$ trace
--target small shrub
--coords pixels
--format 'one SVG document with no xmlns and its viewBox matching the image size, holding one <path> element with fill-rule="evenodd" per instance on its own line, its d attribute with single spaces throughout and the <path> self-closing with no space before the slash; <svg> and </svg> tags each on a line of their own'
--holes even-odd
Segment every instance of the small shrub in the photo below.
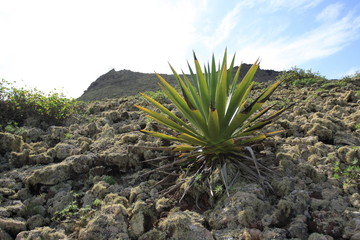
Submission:
<svg viewBox="0 0 360 240">
<path fill-rule="evenodd" d="M 321 79 L 313 78 L 305 78 L 303 79 L 299 79 L 292 81 L 292 85 L 297 86 L 305 86 L 303 85 L 307 86 L 312 85 L 319 82 L 320 80 Z"/>
<path fill-rule="evenodd" d="M 56 211 L 52 219 L 54 221 L 59 221 L 71 218 L 72 217 L 78 213 L 79 209 L 79 208 L 76 201 L 72 201 L 67 207 L 60 211 Z"/>
<path fill-rule="evenodd" d="M 71 139 L 75 136 L 73 134 L 69 133 L 65 133 L 64 136 L 65 139 Z"/>
<path fill-rule="evenodd" d="M 216 185 L 215 189 L 214 190 L 215 195 L 219 196 L 220 195 L 223 193 L 223 186 L 221 185 Z"/>
<path fill-rule="evenodd" d="M 356 71 L 356 72 L 350 75 L 347 75 L 345 76 L 340 80 L 345 81 L 351 81 L 356 79 L 360 79 L 360 71 Z"/>
<path fill-rule="evenodd" d="M 80 214 L 79 221 L 78 222 L 80 226 L 85 227 L 88 221 L 90 221 L 93 217 L 95 213 L 95 210 L 93 209 L 88 205 L 87 205 L 84 207 L 79 209 L 79 216 Z"/>
<path fill-rule="evenodd" d="M 345 183 L 343 184 L 355 183 L 359 183 L 360 181 L 360 170 L 359 159 L 355 158 L 354 158 L 350 164 L 340 164 L 340 162 L 339 161 L 335 162 L 334 169 L 333 167 L 334 174 L 335 175 L 333 175 L 335 179 L 341 180 Z"/>
<path fill-rule="evenodd" d="M 103 181 L 109 184 L 110 185 L 114 185 L 116 183 L 115 179 L 111 176 L 104 176 L 103 179 Z"/>
<path fill-rule="evenodd" d="M 18 123 L 16 122 L 15 122 L 10 121 L 4 128 L 5 131 L 11 133 L 15 133 L 15 131 L 16 131 L 18 127 Z"/>
<path fill-rule="evenodd" d="M 40 127 L 42 123 L 49 125 L 61 125 L 65 119 L 71 115 L 80 111 L 80 105 L 76 100 L 67 98 L 63 94 L 54 92 L 46 94 L 36 89 L 16 88 L 13 83 L 2 80 L 0 83 L 0 110 L 3 114 L 0 115 L 0 126 L 7 126 L 9 122 L 16 123 L 20 126 L 24 125 L 25 121 L 30 118 L 36 119 Z"/>
<path fill-rule="evenodd" d="M 321 86 L 325 88 L 329 86 L 336 86 L 343 87 L 347 85 L 348 83 L 348 82 L 344 80 L 339 80 L 341 81 L 329 81 L 321 85 Z"/>
<path fill-rule="evenodd" d="M 101 206 L 102 201 L 99 199 L 95 199 L 92 204 L 93 207 L 97 208 Z"/>
<path fill-rule="evenodd" d="M 350 76 L 353 78 L 360 78 L 360 71 L 356 71 L 353 75 Z"/>
<path fill-rule="evenodd" d="M 321 76 L 318 72 L 312 72 L 312 69 L 306 70 L 300 68 L 294 67 L 289 70 L 285 71 L 284 71 L 277 76 L 275 80 L 280 80 L 286 83 L 290 84 L 294 86 L 307 86 L 324 81 L 325 77 Z"/>
<path fill-rule="evenodd" d="M 148 91 L 144 92 L 145 94 L 158 101 L 159 101 L 166 98 L 166 96 L 163 91 L 159 90 L 160 91 Z"/>
</svg>

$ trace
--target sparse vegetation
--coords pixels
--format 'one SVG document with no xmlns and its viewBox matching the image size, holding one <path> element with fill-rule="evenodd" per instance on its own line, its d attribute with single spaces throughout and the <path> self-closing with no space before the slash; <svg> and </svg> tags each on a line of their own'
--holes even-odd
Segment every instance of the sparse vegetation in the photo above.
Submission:
<svg viewBox="0 0 360 240">
<path fill-rule="evenodd" d="M 307 70 L 302 69 L 295 66 L 295 67 L 291 68 L 290 70 L 284 71 L 275 78 L 278 80 L 280 80 L 288 84 L 290 84 L 294 86 L 308 86 L 313 84 L 322 82 L 326 79 L 317 72 L 313 72 L 311 69 Z"/>
<path fill-rule="evenodd" d="M 41 127 L 41 124 L 52 125 L 61 125 L 66 118 L 80 110 L 78 102 L 73 99 L 66 98 L 63 94 L 55 92 L 45 94 L 35 89 L 16 88 L 13 83 L 2 80 L 0 83 L 0 110 L 2 113 L 0 116 L 0 125 L 4 128 L 10 125 L 17 127 L 23 126 L 26 121 L 31 118 L 36 121 Z"/>
<path fill-rule="evenodd" d="M 223 186 L 221 185 L 217 185 L 214 190 L 215 195 L 221 195 L 223 192 Z"/>
<path fill-rule="evenodd" d="M 356 71 L 356 72 L 350 75 L 347 75 L 345 76 L 340 80 L 345 81 L 349 81 L 357 79 L 360 79 L 360 71 Z"/>
<path fill-rule="evenodd" d="M 336 81 L 332 80 L 334 81 L 329 81 L 325 83 L 324 82 L 321 86 L 324 88 L 328 87 L 329 86 L 334 86 L 343 87 L 347 85 L 348 83 L 349 82 L 342 80 L 338 81 L 334 80 Z"/>
<path fill-rule="evenodd" d="M 77 214 L 78 214 L 79 209 L 78 205 L 76 201 L 72 201 L 67 207 L 60 211 L 56 211 L 52 219 L 54 221 L 60 221 L 66 219 L 68 219 L 72 217 Z"/>
<path fill-rule="evenodd" d="M 93 207 L 97 208 L 101 206 L 102 201 L 99 199 L 95 199 L 92 204 Z"/>
<path fill-rule="evenodd" d="M 65 139 L 71 139 L 75 136 L 73 134 L 69 133 L 65 133 L 64 136 Z"/>
<path fill-rule="evenodd" d="M 163 91 L 160 90 L 156 91 L 147 91 L 143 93 L 149 96 L 155 100 L 159 101 L 165 98 L 166 98 L 166 96 Z"/>
<path fill-rule="evenodd" d="M 104 176 L 103 179 L 103 181 L 109 184 L 110 185 L 114 185 L 116 183 L 115 179 L 111 176 Z"/>
<path fill-rule="evenodd" d="M 9 121 L 5 127 L 4 126 L 4 131 L 8 132 L 13 133 L 18 129 L 18 124 L 17 122 Z"/>
<path fill-rule="evenodd" d="M 338 161 L 335 163 L 334 168 L 334 178 L 340 180 L 345 184 L 355 183 L 359 183 L 360 181 L 360 170 L 359 159 L 355 158 L 354 158 L 350 164 L 342 164 Z"/>
</svg>

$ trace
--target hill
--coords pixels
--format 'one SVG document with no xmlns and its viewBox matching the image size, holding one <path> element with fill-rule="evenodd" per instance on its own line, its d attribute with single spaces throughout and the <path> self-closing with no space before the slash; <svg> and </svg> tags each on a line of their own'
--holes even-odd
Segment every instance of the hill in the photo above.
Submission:
<svg viewBox="0 0 360 240">
<path fill-rule="evenodd" d="M 101 76 L 92 83 L 79 99 L 79 100 L 86 101 L 98 100 L 107 98 L 111 98 L 127 96 L 131 96 L 136 94 L 140 92 L 149 91 L 156 91 L 160 89 L 157 84 L 158 80 L 154 73 L 145 73 L 135 72 L 128 70 L 124 70 L 116 71 L 113 69 Z M 272 70 L 265 70 L 259 69 L 256 74 L 254 80 L 258 82 L 265 82 L 274 79 L 280 72 Z M 159 74 L 162 76 L 171 84 L 175 84 L 176 80 L 173 75 L 165 74 Z M 242 78 L 251 66 L 251 64 L 242 64 L 242 66 L 240 78 Z M 236 66 L 235 70 L 238 68 Z"/>
<path fill-rule="evenodd" d="M 189 240 L 250 239 L 311 239 L 342 239 L 346 240 L 359 239 L 360 233 L 360 183 L 359 179 L 360 145 L 360 78 L 350 81 L 323 82 L 301 86 L 282 85 L 272 94 L 269 104 L 277 101 L 296 105 L 273 124 L 267 125 L 263 132 L 282 130 L 286 132 L 253 146 L 258 165 L 266 166 L 271 172 L 268 188 L 259 183 L 248 181 L 247 176 L 227 164 L 227 171 L 232 182 L 228 196 L 224 189 L 218 188 L 210 198 L 208 185 L 199 185 L 180 202 L 165 192 L 173 181 L 183 182 L 181 174 L 186 168 L 173 172 L 170 179 L 165 171 L 150 173 L 149 171 L 174 161 L 173 154 L 160 150 L 169 145 L 167 141 L 156 139 L 138 130 L 153 130 L 159 126 L 150 121 L 133 104 L 148 106 L 146 101 L 139 96 L 118 98 L 84 103 L 84 114 L 73 114 L 60 126 L 51 126 L 45 129 L 30 125 L 35 121 L 27 121 L 29 125 L 7 132 L 0 132 L 0 240 L 51 239 L 87 240 L 92 239 L 131 239 L 148 240 L 185 239 Z M 258 96 L 267 83 L 260 83 L 250 96 Z M 219 172 L 211 179 L 220 180 Z M 244 156 L 252 156 L 249 152 L 243 151 Z M 163 104 L 167 104 L 166 99 L 159 99 Z"/>
</svg>

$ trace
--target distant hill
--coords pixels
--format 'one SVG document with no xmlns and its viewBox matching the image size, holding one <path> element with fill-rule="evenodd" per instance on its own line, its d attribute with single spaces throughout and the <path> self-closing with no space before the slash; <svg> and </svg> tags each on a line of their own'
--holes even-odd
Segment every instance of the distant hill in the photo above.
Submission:
<svg viewBox="0 0 360 240">
<path fill-rule="evenodd" d="M 108 98 L 112 98 L 135 95 L 140 92 L 151 91 L 155 91 L 159 90 L 158 80 L 154 73 L 145 73 L 135 72 L 128 70 L 124 70 L 116 71 L 113 69 L 101 76 L 93 82 L 91 84 L 88 88 L 78 100 L 87 101 L 98 100 Z M 254 80 L 260 82 L 265 82 L 274 79 L 280 72 L 272 70 L 265 70 L 259 69 L 255 75 Z M 173 75 L 165 74 L 159 74 L 163 77 L 171 84 L 176 84 L 176 80 Z M 241 74 L 240 77 L 242 78 L 251 66 L 251 64 L 242 64 Z"/>
</svg>

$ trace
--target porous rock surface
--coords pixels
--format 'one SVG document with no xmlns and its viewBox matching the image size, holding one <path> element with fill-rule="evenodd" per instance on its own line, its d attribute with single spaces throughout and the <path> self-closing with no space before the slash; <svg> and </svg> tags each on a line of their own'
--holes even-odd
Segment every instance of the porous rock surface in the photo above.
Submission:
<svg viewBox="0 0 360 240">
<path fill-rule="evenodd" d="M 144 114 L 135 108 L 134 104 L 149 106 L 141 97 L 130 97 L 93 102 L 87 105 L 87 115 L 74 116 L 65 126 L 52 126 L 46 131 L 27 126 L 19 133 L 0 133 L 0 239 L 8 240 L 43 239 L 81 239 L 85 240 L 136 239 L 146 240 L 185 239 L 223 240 L 227 239 L 296 239 L 303 240 L 360 239 L 360 211 L 359 176 L 349 175 L 357 171 L 345 171 L 346 166 L 360 166 L 360 129 L 356 127 L 360 120 L 360 107 L 359 84 L 355 82 L 342 86 L 336 85 L 318 90 L 322 86 L 281 87 L 270 99 L 296 104 L 274 124 L 267 126 L 267 130 L 286 130 L 282 135 L 273 137 L 254 147 L 258 159 L 267 159 L 269 165 L 276 168 L 276 176 L 270 180 L 271 188 L 266 189 L 257 183 L 248 182 L 241 176 L 237 178 L 227 194 L 222 192 L 211 199 L 191 192 L 180 203 L 168 196 L 162 196 L 163 186 L 156 183 L 166 176 L 160 173 L 144 174 L 154 167 L 145 160 L 166 156 L 170 153 L 136 146 L 158 147 L 169 146 L 169 142 L 153 138 L 142 133 L 138 130 L 154 128 L 154 124 L 147 120 Z M 167 107 L 172 107 L 167 100 L 161 100 Z"/>
</svg>

